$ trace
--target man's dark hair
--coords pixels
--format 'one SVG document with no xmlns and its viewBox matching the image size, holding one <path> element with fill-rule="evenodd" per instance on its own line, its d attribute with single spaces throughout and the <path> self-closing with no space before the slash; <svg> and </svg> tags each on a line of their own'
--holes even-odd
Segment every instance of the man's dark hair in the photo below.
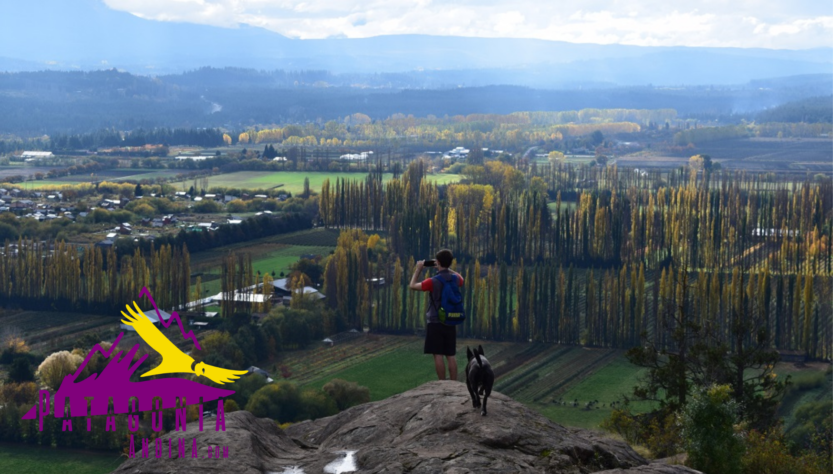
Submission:
<svg viewBox="0 0 833 474">
<path fill-rule="evenodd" d="M 436 254 L 435 258 L 439 264 L 441 266 L 445 268 L 449 268 L 454 258 L 452 252 L 448 249 L 442 249 Z"/>
</svg>

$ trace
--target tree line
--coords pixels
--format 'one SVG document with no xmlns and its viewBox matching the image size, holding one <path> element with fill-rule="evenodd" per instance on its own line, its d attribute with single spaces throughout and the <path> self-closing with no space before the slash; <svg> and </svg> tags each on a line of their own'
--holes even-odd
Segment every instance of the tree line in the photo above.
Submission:
<svg viewBox="0 0 833 474">
<path fill-rule="evenodd" d="M 404 290 L 415 259 L 426 258 L 442 247 L 454 248 L 459 270 L 470 284 L 463 288 L 475 316 L 465 327 L 466 334 L 501 339 L 534 340 L 624 348 L 637 346 L 644 336 L 661 338 L 676 309 L 683 305 L 700 321 L 713 317 L 722 337 L 728 337 L 733 310 L 743 305 L 759 321 L 753 329 L 767 329 L 767 344 L 785 350 L 798 350 L 815 357 L 830 357 L 830 287 L 833 256 L 831 245 L 831 183 L 805 180 L 779 186 L 749 176 L 724 173 L 706 177 L 692 173 L 672 187 L 646 188 L 618 185 L 615 170 L 607 172 L 596 189 L 573 189 L 575 200 L 568 205 L 557 195 L 551 211 L 545 192 L 531 190 L 532 178 L 516 175 L 517 170 L 493 165 L 482 172 L 478 182 L 437 187 L 424 179 L 424 165 L 413 163 L 402 177 L 383 184 L 371 174 L 363 181 L 324 182 L 320 196 L 320 216 L 326 225 L 346 229 L 324 276 L 328 303 L 353 326 L 368 325 L 382 330 L 409 331 L 422 326 L 422 298 Z M 383 251 L 369 245 L 370 238 L 357 230 L 385 234 Z M 690 287 L 683 298 L 677 294 L 682 274 Z M 388 284 L 379 290 L 369 281 L 382 276 Z M 670 348 L 672 342 L 660 338 L 659 345 Z M 556 167 L 545 174 L 574 169 Z"/>
<path fill-rule="evenodd" d="M 48 310 L 60 307 L 68 310 L 110 313 L 135 300 L 143 287 L 154 288 L 154 297 L 161 308 L 178 307 L 188 302 L 190 287 L 190 255 L 187 246 L 152 245 L 145 251 L 138 248 L 131 253 L 119 255 L 113 247 L 103 250 L 95 245 L 77 246 L 60 241 L 46 243 L 32 240 L 19 240 L 15 245 L 7 241 L 0 256 L 0 297 L 9 304 L 32 310 Z"/>
</svg>

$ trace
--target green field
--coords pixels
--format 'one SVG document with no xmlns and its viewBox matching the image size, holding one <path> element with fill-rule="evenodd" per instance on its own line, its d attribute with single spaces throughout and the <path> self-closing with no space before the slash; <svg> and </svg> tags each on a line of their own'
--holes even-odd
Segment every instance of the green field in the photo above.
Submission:
<svg viewBox="0 0 833 474">
<path fill-rule="evenodd" d="M 466 362 L 465 348 L 481 344 L 498 375 L 494 389 L 524 403 L 561 424 L 586 428 L 598 428 L 602 420 L 610 414 L 610 403 L 629 392 L 643 370 L 630 364 L 618 352 L 548 344 L 503 343 L 473 340 L 458 340 L 458 380 L 465 381 L 464 369 Z M 417 337 L 379 336 L 376 345 L 393 343 L 388 340 L 407 339 L 406 343 L 390 349 L 374 351 L 362 340 L 365 336 L 341 345 L 339 354 L 327 355 L 340 347 L 316 349 L 312 352 L 288 357 L 277 364 L 290 366 L 293 376 L 289 379 L 299 383 L 302 388 L 320 388 L 331 379 L 338 378 L 355 382 L 370 389 L 371 400 L 380 400 L 436 379 L 432 358 L 422 353 L 423 339 Z M 563 382 L 563 390 L 538 402 L 529 401 L 530 389 L 537 385 L 561 387 Z M 584 403 L 596 399 L 604 408 L 584 410 Z M 556 404 L 553 399 L 580 402 L 578 407 Z M 300 364 L 314 367 L 312 376 Z M 352 359 L 343 364 L 336 362 L 346 357 Z M 529 383 L 530 374 L 541 375 Z M 599 362 L 603 367 L 594 366 L 594 362 Z M 512 384 L 513 379 L 523 382 Z"/>
<path fill-rule="evenodd" d="M 375 401 L 384 399 L 436 379 L 432 356 L 423 354 L 423 342 L 421 338 L 389 353 L 355 364 L 342 370 L 333 372 L 322 378 L 303 387 L 320 389 L 325 383 L 334 378 L 355 382 L 370 389 L 371 400 Z M 459 350 L 456 357 L 458 364 L 458 375 L 463 381 L 466 358 L 465 352 Z"/>
<path fill-rule="evenodd" d="M 299 260 L 301 255 L 310 254 L 326 256 L 333 249 L 329 247 L 307 246 L 293 245 L 275 251 L 260 258 L 253 259 L 253 267 L 256 272 L 260 271 L 261 274 L 270 273 L 274 271 L 277 277 L 282 272 L 287 273 L 291 265 Z"/>
<path fill-rule="evenodd" d="M 365 180 L 366 173 L 296 171 L 276 172 L 238 171 L 240 172 L 226 173 L 208 177 L 209 187 L 221 187 L 247 189 L 280 189 L 296 194 L 303 192 L 303 185 L 305 178 L 309 178 L 311 191 L 319 192 L 325 179 L 329 178 L 332 183 L 337 179 L 356 180 Z M 441 184 L 445 184 L 460 181 L 460 175 L 442 174 L 430 175 L 426 179 Z M 393 175 L 387 172 L 384 176 L 385 181 L 390 180 Z"/>
<path fill-rule="evenodd" d="M 125 460 L 121 456 L 111 453 L 102 453 L 91 451 L 66 450 L 37 447 L 20 444 L 0 444 L 0 472 L 20 474 L 92 474 L 107 473 L 117 468 Z"/>
<path fill-rule="evenodd" d="M 315 228 L 307 230 L 284 234 L 280 234 L 214 249 L 210 252 L 194 253 L 191 258 L 191 268 L 193 273 L 201 274 L 202 282 L 202 296 L 214 295 L 221 291 L 220 272 L 223 256 L 230 252 L 251 254 L 253 267 L 255 272 L 260 271 L 262 275 L 275 271 L 275 279 L 280 278 L 280 273 L 288 273 L 291 265 L 299 260 L 300 256 L 308 254 L 327 256 L 335 247 L 339 231 L 321 228 Z"/>
<path fill-rule="evenodd" d="M 465 348 L 482 344 L 497 375 L 495 390 L 525 404 L 559 424 L 590 429 L 600 429 L 601 422 L 611 415 L 611 402 L 621 402 L 622 396 L 631 394 L 633 388 L 646 373 L 646 369 L 631 365 L 620 351 L 538 343 L 515 343 L 458 339 L 458 379 L 464 382 Z M 414 336 L 398 336 L 367 334 L 355 334 L 353 339 L 336 343 L 334 347 L 319 345 L 309 350 L 284 352 L 275 364 L 267 368 L 278 374 L 279 366 L 287 366 L 292 374 L 288 380 L 297 383 L 300 388 L 320 388 L 334 378 L 355 382 L 370 389 L 371 400 L 381 400 L 436 379 L 432 359 L 422 353 L 423 338 Z M 784 410 L 791 412 L 802 401 L 830 398 L 830 380 L 826 384 L 797 394 Z M 829 364 L 797 368 L 789 364 L 779 364 L 780 368 L 800 377 L 816 377 L 828 368 Z M 630 406 L 636 411 L 651 410 L 650 402 L 636 402 Z M 591 400 L 596 402 L 591 409 L 585 406 Z M 791 421 L 789 413 L 784 413 L 786 423 Z"/>
<path fill-rule="evenodd" d="M 159 178 L 172 178 L 179 174 L 183 173 L 183 170 L 153 169 L 144 170 L 138 169 L 129 169 L 117 168 L 97 172 L 93 176 L 80 174 L 53 179 L 47 179 L 35 181 L 27 181 L 23 186 L 34 189 L 47 188 L 59 186 L 104 181 L 110 182 L 152 180 Z"/>
<path fill-rule="evenodd" d="M 289 273 L 291 265 L 299 260 L 300 256 L 310 254 L 327 256 L 334 247 L 316 246 L 288 245 L 280 244 L 265 253 L 258 253 L 252 252 L 252 265 L 255 272 L 259 271 L 261 275 L 275 273 L 274 279 L 281 278 L 280 273 Z M 203 274 L 202 295 L 209 296 L 221 292 L 221 282 L 219 278 L 213 279 L 214 275 L 219 276 L 220 272 L 219 262 L 214 262 L 207 264 L 201 264 L 197 263 L 191 268 Z M 220 255 L 226 253 L 221 251 Z"/>
<path fill-rule="evenodd" d="M 645 373 L 645 369 L 640 368 L 631 364 L 623 357 L 618 357 L 607 365 L 588 377 L 569 388 L 559 399 L 568 405 L 552 403 L 543 403 L 531 404 L 534 408 L 554 421 L 561 424 L 586 428 L 598 428 L 601 422 L 611 414 L 610 403 L 619 400 L 622 395 L 631 393 L 633 388 L 638 382 L 639 376 Z M 598 400 L 598 407 L 588 410 L 584 408 L 585 402 Z M 573 407 L 568 403 L 578 400 L 578 407 Z M 645 405 L 641 406 L 635 405 L 636 409 L 649 407 Z"/>
<path fill-rule="evenodd" d="M 598 428 L 602 420 L 611 413 L 610 403 L 619 400 L 621 395 L 629 393 L 644 370 L 632 365 L 617 351 L 537 343 L 509 343 L 459 339 L 458 344 L 458 380 L 465 381 L 464 369 L 466 362 L 465 348 L 482 344 L 487 356 L 498 375 L 494 389 L 522 402 L 561 424 L 586 428 Z M 432 358 L 422 353 L 423 338 L 404 336 L 361 335 L 354 339 L 331 347 L 319 347 L 311 350 L 285 353 L 272 369 L 276 371 L 278 365 L 286 365 L 294 375 L 288 380 L 297 382 L 302 388 L 320 388 L 329 381 L 336 378 L 352 381 L 369 388 L 372 401 L 380 400 L 436 379 Z M 583 404 L 598 399 L 599 409 L 585 410 Z M 547 393 L 541 401 L 531 401 L 540 393 Z M 578 407 L 566 404 L 577 399 Z M 374 342 L 366 341 L 367 337 L 374 337 Z M 548 389 L 559 389 L 548 393 Z"/>
</svg>

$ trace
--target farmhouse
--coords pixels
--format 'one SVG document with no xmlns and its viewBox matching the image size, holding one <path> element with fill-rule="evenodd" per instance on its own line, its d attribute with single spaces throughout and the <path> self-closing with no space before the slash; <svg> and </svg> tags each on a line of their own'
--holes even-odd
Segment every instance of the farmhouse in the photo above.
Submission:
<svg viewBox="0 0 833 474">
<path fill-rule="evenodd" d="M 228 297 L 222 292 L 209 298 L 212 303 L 220 303 L 227 300 L 232 300 L 236 302 L 254 304 L 262 304 L 266 302 L 265 296 L 261 294 L 241 292 L 238 290 Z"/>
<path fill-rule="evenodd" d="M 457 158 L 464 158 L 468 156 L 470 150 L 463 147 L 458 146 L 451 150 L 444 153 L 443 156 L 444 159 Z"/>
<path fill-rule="evenodd" d="M 373 153 L 373 151 L 366 151 L 368 152 L 363 152 L 356 154 L 345 154 L 340 156 L 340 159 L 344 160 L 353 161 L 363 161 L 368 159 Z"/>
<path fill-rule="evenodd" d="M 289 287 L 289 278 L 283 278 L 281 279 L 273 280 L 272 284 L 273 286 L 273 296 L 272 301 L 276 303 L 279 302 L 287 306 L 291 301 L 292 291 Z M 320 300 L 326 297 L 317 290 L 318 289 L 306 285 L 303 289 L 303 295 Z M 258 284 L 258 288 L 262 287 L 262 284 Z"/>
</svg>

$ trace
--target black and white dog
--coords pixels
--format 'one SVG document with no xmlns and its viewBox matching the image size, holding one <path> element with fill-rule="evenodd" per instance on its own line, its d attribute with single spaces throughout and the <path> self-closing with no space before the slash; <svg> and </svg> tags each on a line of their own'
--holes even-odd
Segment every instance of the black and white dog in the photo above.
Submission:
<svg viewBox="0 0 833 474">
<path fill-rule="evenodd" d="M 466 383 L 470 394 L 472 398 L 473 408 L 481 408 L 480 394 L 483 396 L 481 415 L 487 416 L 487 400 L 491 393 L 493 387 L 495 376 L 488 360 L 485 358 L 482 346 L 480 346 L 473 352 L 467 346 L 467 353 L 468 363 L 466 369 Z"/>
</svg>

